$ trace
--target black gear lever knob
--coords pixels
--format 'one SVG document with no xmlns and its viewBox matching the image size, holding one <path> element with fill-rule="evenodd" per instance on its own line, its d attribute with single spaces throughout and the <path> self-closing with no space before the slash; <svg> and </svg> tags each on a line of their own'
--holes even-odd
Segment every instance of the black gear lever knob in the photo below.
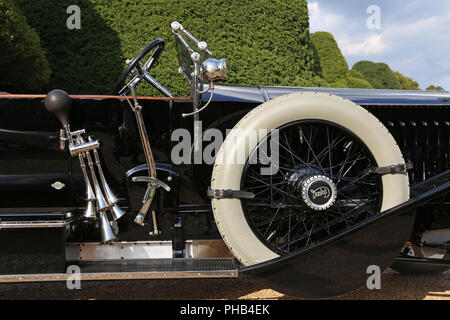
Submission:
<svg viewBox="0 0 450 320">
<path fill-rule="evenodd" d="M 69 117 L 72 104 L 72 101 L 68 93 L 63 90 L 56 89 L 49 92 L 46 96 L 44 102 L 45 107 L 47 111 L 55 115 L 59 120 L 64 128 L 69 125 Z"/>
</svg>

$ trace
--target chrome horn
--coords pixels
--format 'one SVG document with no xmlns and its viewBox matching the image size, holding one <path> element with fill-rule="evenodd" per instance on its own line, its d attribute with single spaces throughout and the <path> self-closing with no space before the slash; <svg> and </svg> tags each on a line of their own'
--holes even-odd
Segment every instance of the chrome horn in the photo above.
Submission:
<svg viewBox="0 0 450 320">
<path fill-rule="evenodd" d="M 115 221 L 121 218 L 125 213 L 117 204 L 119 201 L 113 193 L 110 188 L 105 178 L 102 168 L 98 153 L 96 149 L 93 149 L 94 158 L 98 171 L 101 183 L 102 184 L 108 206 Z M 90 136 L 87 141 L 92 142 L 92 138 Z"/>
<path fill-rule="evenodd" d="M 107 216 L 107 211 L 110 211 L 115 221 L 126 213 L 118 207 L 119 200 L 115 197 L 105 179 L 98 153 L 100 142 L 89 137 L 87 143 L 82 135 L 86 133 L 84 129 L 71 132 L 68 119 L 71 107 L 71 99 L 65 91 L 61 90 L 53 90 L 47 94 L 44 103 L 47 110 L 59 119 L 64 129 L 60 135 L 60 145 L 61 149 L 65 149 L 65 142 L 68 141 L 68 146 L 71 156 L 78 156 L 83 176 L 85 181 L 87 206 L 83 213 L 83 217 L 90 219 L 100 219 L 101 236 L 103 244 L 116 239 L 116 237 Z M 90 152 L 93 152 L 95 162 L 102 187 L 99 184 Z M 90 178 L 87 172 L 86 161 L 89 168 Z"/>
<path fill-rule="evenodd" d="M 116 237 L 113 231 L 110 223 L 106 215 L 106 212 L 102 211 L 104 212 L 100 212 L 100 217 L 101 233 L 102 241 L 103 243 L 107 243 L 116 239 Z"/>
<path fill-rule="evenodd" d="M 101 188 L 98 182 L 96 175 L 93 161 L 91 156 L 89 150 L 85 151 L 80 151 L 79 155 L 82 152 L 84 157 L 86 157 L 89 169 L 91 174 L 91 178 L 94 186 L 96 202 L 96 209 L 99 214 L 100 218 L 101 234 L 103 243 L 106 243 L 116 239 L 116 238 L 106 214 L 106 211 L 110 210 L 110 206 L 104 196 Z M 78 148 L 86 143 L 80 133 L 76 139 Z M 91 149 L 96 150 L 97 149 Z"/>
<path fill-rule="evenodd" d="M 95 204 L 96 198 L 87 174 L 86 167 L 82 154 L 78 154 L 80 165 L 83 175 L 85 181 L 86 193 L 86 199 L 87 203 L 86 208 L 83 214 L 84 217 L 88 219 L 93 219 L 97 218 L 97 214 L 95 208 Z"/>
</svg>

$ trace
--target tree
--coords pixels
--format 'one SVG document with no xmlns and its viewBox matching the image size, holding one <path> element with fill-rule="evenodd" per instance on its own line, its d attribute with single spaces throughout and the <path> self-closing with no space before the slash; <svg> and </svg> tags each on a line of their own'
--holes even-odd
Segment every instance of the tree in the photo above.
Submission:
<svg viewBox="0 0 450 320">
<path fill-rule="evenodd" d="M 403 75 L 398 71 L 396 71 L 395 74 L 397 77 L 400 83 L 400 89 L 409 90 L 420 90 L 418 83 L 412 79 Z"/>
<path fill-rule="evenodd" d="M 369 61 L 363 60 L 365 61 L 360 61 L 355 64 L 352 69 L 361 73 L 364 77 L 374 88 L 379 89 L 400 89 L 400 82 L 397 77 L 387 64 L 383 63 L 376 63 Z"/>
<path fill-rule="evenodd" d="M 347 63 L 339 48 L 337 43 L 332 35 L 327 32 L 315 32 L 311 37 L 315 59 L 316 59 L 318 67 L 318 72 L 323 78 L 322 82 L 317 81 L 310 83 L 313 85 L 343 88 L 374 88 L 364 78 L 361 74 L 355 71 L 349 71 Z"/>
<path fill-rule="evenodd" d="M 350 77 L 346 79 L 347 87 L 350 88 L 356 88 L 373 89 L 373 87 L 367 80 L 359 78 L 354 77 Z"/>
<path fill-rule="evenodd" d="M 351 69 L 350 71 L 349 69 L 348 76 L 351 77 L 360 79 L 365 80 L 364 76 L 359 72 L 355 70 Z"/>
<path fill-rule="evenodd" d="M 319 59 L 319 64 L 321 71 L 322 76 L 324 80 L 330 83 L 335 82 L 347 76 L 348 65 L 337 44 L 332 34 L 325 32 L 316 32 L 311 35 L 311 39 L 316 59 Z"/>
<path fill-rule="evenodd" d="M 430 85 L 430 86 L 426 88 L 426 90 L 433 91 L 445 91 L 445 89 L 440 86 L 438 86 Z"/>
<path fill-rule="evenodd" d="M 320 31 L 312 34 L 311 37 L 314 53 L 314 57 L 317 62 L 319 74 L 323 77 L 323 82 L 313 82 L 312 84 L 318 84 L 318 86 L 325 86 L 339 88 L 362 88 L 373 89 L 369 82 L 365 80 L 363 75 L 358 72 L 348 70 L 348 65 L 336 41 L 331 33 Z"/>
<path fill-rule="evenodd" d="M 214 58 L 226 58 L 228 67 L 228 83 L 244 85 L 292 85 L 295 80 L 302 82 L 312 81 L 316 75 L 309 31 L 308 13 L 306 0 L 285 1 L 281 0 L 239 1 L 207 0 L 175 0 L 165 1 L 143 0 L 41 0 L 37 1 L 23 0 L 15 0 L 26 14 L 28 21 L 39 33 L 43 46 L 47 50 L 49 62 L 54 72 L 50 81 L 51 86 L 65 89 L 72 93 L 111 94 L 117 80 L 125 66 L 125 60 L 133 57 L 154 38 L 160 37 L 166 40 L 165 50 L 151 73 L 159 82 L 177 95 L 189 95 L 189 88 L 183 77 L 179 75 L 174 42 L 169 26 L 172 21 L 178 21 L 198 39 L 207 41 Z M 69 30 L 65 27 L 67 18 L 66 7 L 75 3 L 81 8 L 81 30 Z M 148 86 L 139 88 L 141 94 L 155 95 L 160 94 Z"/>
<path fill-rule="evenodd" d="M 12 0 L 0 0 L 0 71 L 0 91 L 7 91 L 11 92 L 18 91 L 38 91 L 44 88 L 48 82 L 50 74 L 50 68 L 43 49 L 40 44 L 40 40 L 36 31 L 28 25 L 27 20 L 16 6 Z"/>
</svg>

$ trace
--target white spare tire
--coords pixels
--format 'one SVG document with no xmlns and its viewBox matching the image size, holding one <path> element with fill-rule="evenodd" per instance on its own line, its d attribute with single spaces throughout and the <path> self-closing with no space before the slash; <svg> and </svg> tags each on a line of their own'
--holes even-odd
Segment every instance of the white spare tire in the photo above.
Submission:
<svg viewBox="0 0 450 320">
<path fill-rule="evenodd" d="M 358 138 L 360 143 L 365 146 L 372 156 L 378 167 L 387 166 L 405 163 L 399 148 L 394 139 L 382 123 L 365 109 L 346 99 L 328 94 L 320 93 L 308 93 L 304 92 L 280 96 L 257 107 L 244 116 L 229 133 L 218 154 L 216 162 L 213 169 L 211 184 L 211 189 L 241 190 L 244 171 L 246 167 L 246 163 L 224 161 L 223 159 L 238 159 L 237 152 L 245 152 L 245 160 L 264 138 L 258 140 L 244 139 L 242 132 L 262 129 L 270 131 L 298 121 L 318 121 L 327 124 L 334 124 Z M 245 266 L 256 264 L 278 257 L 281 253 L 269 244 L 255 231 L 244 211 L 243 200 L 239 199 L 226 199 L 212 198 L 212 205 L 215 221 L 222 237 L 234 256 Z M 380 183 L 379 205 L 377 214 L 409 199 L 409 186 L 407 173 L 378 176 Z M 305 176 L 305 172 L 309 172 L 310 177 L 322 177 L 319 171 L 304 170 L 300 168 L 301 175 Z M 320 211 L 314 211 L 313 214 L 322 215 L 332 208 Z M 338 195 L 336 202 L 348 205 L 348 201 L 340 200 Z M 295 198 L 301 198 L 300 193 L 295 193 Z M 327 177 L 323 177 L 324 182 L 328 182 Z M 302 187 L 306 184 L 302 179 Z M 329 165 L 332 172 L 333 165 Z"/>
</svg>

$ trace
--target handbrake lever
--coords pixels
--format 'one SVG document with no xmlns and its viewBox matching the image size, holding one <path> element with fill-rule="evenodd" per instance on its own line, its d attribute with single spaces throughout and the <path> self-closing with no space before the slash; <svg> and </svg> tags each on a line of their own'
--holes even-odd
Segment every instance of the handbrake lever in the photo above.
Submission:
<svg viewBox="0 0 450 320">
<path fill-rule="evenodd" d="M 156 178 L 148 176 L 136 176 L 138 177 L 133 177 L 132 180 L 134 182 L 148 182 L 148 188 L 156 188 L 154 189 L 161 187 L 167 191 L 168 193 L 171 189 L 170 186 L 167 185 L 167 184 L 160 180 Z"/>
<path fill-rule="evenodd" d="M 161 187 L 168 192 L 172 189 L 167 185 L 167 184 L 156 178 L 149 176 L 138 176 L 132 178 L 132 182 L 147 182 L 147 188 L 144 196 L 142 201 L 143 205 L 140 211 L 137 215 L 134 221 L 136 223 L 143 226 L 144 224 L 144 220 L 147 214 L 152 202 L 155 192 L 157 188 Z M 157 223 L 156 219 L 156 215 L 155 211 L 152 211 L 153 229 L 152 235 L 159 235 L 160 233 Z"/>
</svg>

